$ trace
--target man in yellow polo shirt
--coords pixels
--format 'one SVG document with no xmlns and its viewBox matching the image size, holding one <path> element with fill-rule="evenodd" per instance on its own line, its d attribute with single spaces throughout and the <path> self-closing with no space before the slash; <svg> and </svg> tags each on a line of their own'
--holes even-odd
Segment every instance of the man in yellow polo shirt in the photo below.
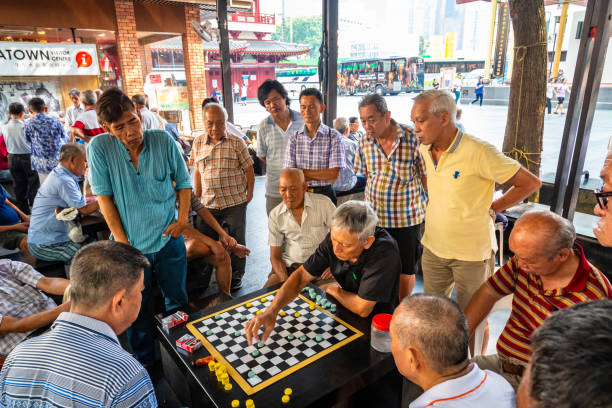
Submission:
<svg viewBox="0 0 612 408">
<path fill-rule="evenodd" d="M 429 200 L 426 211 L 425 230 L 422 242 L 424 249 L 422 260 L 425 292 L 443 294 L 450 297 L 454 284 L 457 288 L 456 301 L 463 310 L 473 294 L 493 271 L 494 264 L 493 257 L 496 247 L 493 221 L 496 214 L 518 203 L 541 186 L 540 180 L 524 168 L 516 161 L 505 156 L 493 146 L 470 135 L 460 132 L 455 125 L 456 105 L 450 93 L 440 90 L 430 90 L 417 95 L 412 111 L 412 121 L 421 143 L 420 151 L 425 163 L 428 177 L 427 184 Z M 512 186 L 503 196 L 493 202 L 494 183 L 507 183 Z"/>
</svg>

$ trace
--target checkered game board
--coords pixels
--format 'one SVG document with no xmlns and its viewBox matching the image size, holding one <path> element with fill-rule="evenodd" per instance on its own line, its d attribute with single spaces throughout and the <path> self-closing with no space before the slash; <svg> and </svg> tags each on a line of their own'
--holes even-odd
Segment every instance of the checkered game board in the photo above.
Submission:
<svg viewBox="0 0 612 408">
<path fill-rule="evenodd" d="M 316 305 L 314 310 L 309 310 L 311 301 L 300 294 L 296 299 L 282 309 L 287 314 L 278 316 L 274 330 L 263 346 L 256 344 L 248 346 L 244 332 L 244 324 L 253 317 L 258 310 L 263 310 L 269 306 L 277 290 L 207 316 L 188 324 L 188 328 L 194 335 L 202 340 L 205 347 L 218 361 L 226 365 L 229 374 L 244 391 L 250 395 L 291 374 L 363 335 L 360 331 L 354 328 L 329 312 Z M 299 318 L 294 316 L 294 312 L 300 312 Z M 267 298 L 265 304 L 260 301 L 263 297 Z"/>
</svg>

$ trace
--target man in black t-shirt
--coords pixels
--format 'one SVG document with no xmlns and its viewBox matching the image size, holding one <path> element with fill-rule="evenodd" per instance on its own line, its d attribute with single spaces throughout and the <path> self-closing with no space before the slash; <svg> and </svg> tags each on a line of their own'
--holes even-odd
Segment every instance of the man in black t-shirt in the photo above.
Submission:
<svg viewBox="0 0 612 408">
<path fill-rule="evenodd" d="M 289 277 L 281 287 L 270 306 L 261 314 L 254 317 L 244 326 L 248 343 L 251 344 L 253 339 L 259 341 L 259 328 L 264 325 L 263 342 L 267 339 L 275 325 L 276 318 L 281 308 L 292 301 L 309 282 L 322 275 L 328 267 L 336 282 L 327 286 L 326 292 L 340 302 L 345 308 L 362 317 L 381 312 L 391 313 L 398 303 L 398 289 L 401 264 L 398 247 L 395 241 L 384 229 L 375 227 L 379 219 L 368 203 L 360 201 L 348 201 L 336 209 L 332 221 L 331 231 L 321 243 L 313 255 Z"/>
</svg>

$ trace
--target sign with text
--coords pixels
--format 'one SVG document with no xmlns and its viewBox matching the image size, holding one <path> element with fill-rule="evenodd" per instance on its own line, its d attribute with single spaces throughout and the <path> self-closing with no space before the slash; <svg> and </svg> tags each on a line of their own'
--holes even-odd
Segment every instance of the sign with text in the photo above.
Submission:
<svg viewBox="0 0 612 408">
<path fill-rule="evenodd" d="M 165 87 L 157 88 L 155 92 L 156 92 L 158 103 L 158 107 L 161 111 L 176 110 L 188 110 L 189 108 L 188 94 L 187 87 Z"/>
<path fill-rule="evenodd" d="M 497 27 L 497 32 L 493 68 L 493 77 L 503 77 L 505 70 L 506 57 L 510 22 L 509 11 L 509 6 L 507 2 L 503 3 L 499 3 Z"/>
<path fill-rule="evenodd" d="M 76 75 L 99 75 L 99 67 L 96 48 L 95 44 L 38 43 L 34 42 L 0 42 L 0 76 L 53 76 Z"/>
</svg>

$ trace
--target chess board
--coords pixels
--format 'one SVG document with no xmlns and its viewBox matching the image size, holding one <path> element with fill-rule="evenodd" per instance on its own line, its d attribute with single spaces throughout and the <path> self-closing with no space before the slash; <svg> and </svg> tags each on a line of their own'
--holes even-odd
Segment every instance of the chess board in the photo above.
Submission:
<svg viewBox="0 0 612 408">
<path fill-rule="evenodd" d="M 258 310 L 263 310 L 269 306 L 277 291 L 273 291 L 188 323 L 187 327 L 193 335 L 202 340 L 204 346 L 217 361 L 225 364 L 232 379 L 249 395 L 257 392 L 360 337 L 363 333 L 343 321 L 330 312 L 315 304 L 314 310 L 308 310 L 312 301 L 301 294 L 282 309 L 286 315 L 279 314 L 274 330 L 263 346 L 256 344 L 248 346 L 244 332 L 244 324 L 253 317 Z M 265 297 L 265 305 L 260 301 Z M 295 317 L 297 311 L 301 316 Z"/>
</svg>

